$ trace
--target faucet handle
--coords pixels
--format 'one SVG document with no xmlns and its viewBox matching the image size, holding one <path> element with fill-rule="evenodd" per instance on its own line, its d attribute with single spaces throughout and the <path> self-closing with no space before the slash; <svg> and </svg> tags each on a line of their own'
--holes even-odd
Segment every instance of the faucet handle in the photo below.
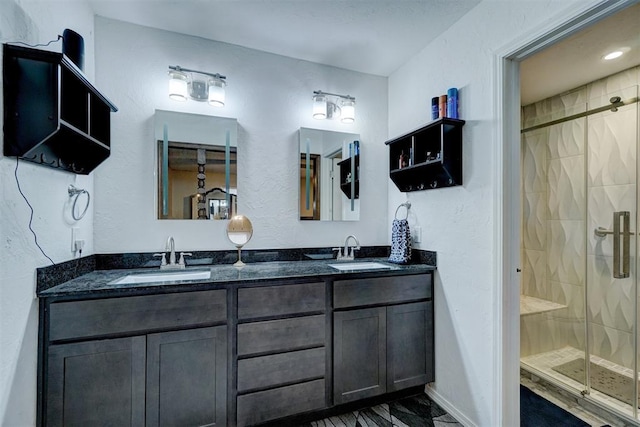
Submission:
<svg viewBox="0 0 640 427">
<path fill-rule="evenodd" d="M 185 252 L 180 252 L 179 265 L 184 266 L 185 266 L 185 261 L 184 257 L 187 256 L 191 256 L 194 254 Z"/>
<path fill-rule="evenodd" d="M 166 266 L 167 264 L 166 258 L 166 254 L 164 253 L 156 253 L 152 255 L 155 257 L 162 257 L 161 260 L 161 266 Z"/>
<path fill-rule="evenodd" d="M 342 252 L 342 248 L 340 247 L 335 247 L 331 249 L 337 251 L 337 258 L 335 259 L 341 259 L 343 257 Z"/>
</svg>

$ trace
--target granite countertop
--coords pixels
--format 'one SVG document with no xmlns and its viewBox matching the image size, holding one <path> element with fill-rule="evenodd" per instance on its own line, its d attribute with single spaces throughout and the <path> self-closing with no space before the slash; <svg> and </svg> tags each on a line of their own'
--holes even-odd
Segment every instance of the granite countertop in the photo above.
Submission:
<svg viewBox="0 0 640 427">
<path fill-rule="evenodd" d="M 387 258 L 358 258 L 354 261 L 318 260 L 262 262 L 248 263 L 239 269 L 230 264 L 219 264 L 189 267 L 183 270 L 161 270 L 157 268 L 138 268 L 95 270 L 38 292 L 39 297 L 85 296 L 89 294 L 114 294 L 167 291 L 179 288 L 183 291 L 185 287 L 194 289 L 200 288 L 218 287 L 230 284 L 243 284 L 271 280 L 299 278 L 347 278 L 417 274 L 435 270 L 436 266 L 424 264 L 399 265 L 387 262 Z M 193 271 L 210 271 L 212 276 L 208 279 L 152 282 L 132 284 L 117 284 L 111 283 L 127 275 L 181 272 L 190 272 Z M 338 270 L 328 265 L 330 264 L 350 262 L 376 262 L 387 265 L 390 269 L 356 270 Z"/>
</svg>

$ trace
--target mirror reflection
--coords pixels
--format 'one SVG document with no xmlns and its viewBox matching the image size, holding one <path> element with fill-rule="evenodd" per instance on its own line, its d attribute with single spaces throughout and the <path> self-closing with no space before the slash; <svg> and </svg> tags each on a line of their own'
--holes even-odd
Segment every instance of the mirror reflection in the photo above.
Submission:
<svg viewBox="0 0 640 427">
<path fill-rule="evenodd" d="M 359 220 L 360 210 L 359 190 L 360 182 L 360 134 L 337 132 L 307 128 L 299 128 L 300 170 L 299 202 L 300 220 L 321 220 L 326 221 Z"/>
<path fill-rule="evenodd" d="M 159 219 L 230 219 L 237 211 L 237 119 L 157 110 L 154 118 L 157 161 L 157 214 Z"/>
</svg>

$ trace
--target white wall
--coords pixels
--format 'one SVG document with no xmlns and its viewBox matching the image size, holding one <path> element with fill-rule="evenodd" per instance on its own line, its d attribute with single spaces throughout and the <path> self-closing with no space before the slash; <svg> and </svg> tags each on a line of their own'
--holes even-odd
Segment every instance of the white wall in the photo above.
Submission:
<svg viewBox="0 0 640 427">
<path fill-rule="evenodd" d="M 0 162 L 0 239 L 3 248 L 0 266 L 0 425 L 14 427 L 35 425 L 38 305 L 35 297 L 35 269 L 51 264 L 34 245 L 34 237 L 28 229 L 30 210 L 18 191 L 14 174 L 16 159 L 1 157 Z M 34 209 L 33 228 L 44 251 L 57 263 L 71 259 L 71 226 L 78 226 L 87 243 L 84 254 L 93 252 L 93 204 L 82 221 L 74 222 L 70 217 L 67 189 L 70 183 L 93 192 L 93 178 L 76 175 L 20 161 L 18 172 L 21 188 Z M 13 0 L 1 0 L 0 5 L 0 43 L 19 41 L 31 44 L 44 43 L 56 38 L 67 27 L 83 35 L 85 45 L 85 73 L 91 79 L 93 75 L 93 16 L 84 3 L 57 2 L 49 3 L 17 2 Z M 61 52 L 61 42 L 51 44 L 48 49 Z"/>
<path fill-rule="evenodd" d="M 499 132 L 494 82 L 496 53 L 518 40 L 527 40 L 552 18 L 561 16 L 568 20 L 572 15 L 566 11 L 572 8 L 574 14 L 579 2 L 584 9 L 593 1 L 501 1 L 485 0 L 389 77 L 389 130 L 391 138 L 429 122 L 430 98 L 445 93 L 448 87 L 459 87 L 461 118 L 467 120 L 464 129 L 463 186 L 403 194 L 389 181 L 389 200 L 388 213 L 391 218 L 397 205 L 408 199 L 412 203 L 410 223 L 422 226 L 422 243 L 415 246 L 437 251 L 438 259 L 435 294 L 436 356 L 436 381 L 429 392 L 465 424 L 483 426 L 500 426 L 501 396 L 494 379 L 500 375 L 494 363 L 500 343 L 496 342 L 497 306 L 503 301 L 494 301 L 496 286 L 501 286 L 494 277 L 499 250 L 494 244 L 500 225 L 494 206 L 495 197 L 501 197 L 501 190 L 494 188 L 494 170 L 503 166 L 495 164 L 496 140 Z M 517 317 L 505 321 L 518 322 Z"/>
<path fill-rule="evenodd" d="M 156 109 L 238 118 L 238 190 L 239 212 L 251 218 L 255 233 L 246 248 L 281 248 L 338 245 L 348 234 L 355 234 L 363 245 L 388 245 L 386 209 L 387 197 L 386 151 L 387 123 L 387 79 L 325 66 L 226 44 L 96 17 L 96 84 L 120 110 L 112 116 L 112 155 L 95 173 L 96 201 L 96 251 L 102 253 L 162 250 L 168 235 L 175 236 L 177 250 L 205 250 L 234 249 L 225 236 L 226 222 L 156 220 L 155 195 L 153 114 Z M 311 222 L 298 220 L 299 153 L 297 132 L 300 126 L 360 134 L 362 150 L 361 219 L 357 222 Z M 181 103 L 172 101 L 167 97 L 168 64 L 227 75 L 227 99 L 225 107 L 221 109 L 192 101 Z M 334 121 L 318 121 L 311 118 L 312 105 L 311 98 L 314 90 L 348 94 L 357 98 L 356 124 L 347 125 Z"/>
</svg>

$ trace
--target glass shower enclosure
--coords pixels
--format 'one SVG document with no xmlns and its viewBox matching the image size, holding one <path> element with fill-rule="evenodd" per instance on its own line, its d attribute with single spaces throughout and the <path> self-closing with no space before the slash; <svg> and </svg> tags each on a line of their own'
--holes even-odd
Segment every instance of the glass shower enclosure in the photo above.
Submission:
<svg viewBox="0 0 640 427">
<path fill-rule="evenodd" d="M 640 150 L 638 134 L 638 85 L 609 92 L 606 80 L 523 108 L 522 153 L 522 198 L 521 367 L 560 387 L 574 392 L 626 418 L 638 419 L 638 231 L 638 154 Z"/>
</svg>

